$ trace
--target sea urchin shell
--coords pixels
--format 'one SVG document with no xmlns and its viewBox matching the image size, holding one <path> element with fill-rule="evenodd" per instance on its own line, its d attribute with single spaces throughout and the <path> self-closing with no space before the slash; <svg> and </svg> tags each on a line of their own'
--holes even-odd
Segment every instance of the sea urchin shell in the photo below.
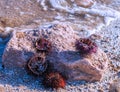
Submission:
<svg viewBox="0 0 120 92">
<path fill-rule="evenodd" d="M 52 46 L 51 45 L 51 41 L 50 43 L 47 39 L 43 38 L 41 38 L 37 40 L 35 46 L 37 50 L 37 51 L 42 52 L 49 53 L 51 50 Z"/>
<path fill-rule="evenodd" d="M 96 43 L 91 41 L 90 39 L 86 38 L 80 38 L 80 39 L 76 41 L 76 48 L 79 52 L 79 53 L 83 54 L 87 54 L 96 53 L 98 47 Z"/>
<path fill-rule="evenodd" d="M 32 57 L 28 62 L 28 67 L 31 72 L 36 75 L 42 75 L 45 71 L 47 67 L 47 61 L 45 61 L 45 57 L 43 56 L 36 55 Z"/>
<path fill-rule="evenodd" d="M 48 88 L 53 88 L 57 89 L 60 88 L 64 88 L 66 83 L 65 82 L 64 78 L 57 72 L 52 72 L 47 74 L 46 74 L 43 80 L 43 85 Z"/>
</svg>

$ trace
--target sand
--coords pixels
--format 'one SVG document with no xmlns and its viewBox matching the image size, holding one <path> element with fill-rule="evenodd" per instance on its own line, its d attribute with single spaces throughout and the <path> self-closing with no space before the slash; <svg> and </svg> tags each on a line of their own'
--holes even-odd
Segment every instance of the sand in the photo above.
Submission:
<svg viewBox="0 0 120 92">
<path fill-rule="evenodd" d="M 60 89 L 56 91 L 64 92 L 109 92 L 109 88 L 111 84 L 120 79 L 120 19 L 118 19 L 110 23 L 110 25 L 103 27 L 100 31 L 96 32 L 95 30 L 95 35 L 93 36 L 92 37 L 103 51 L 107 54 L 110 60 L 108 71 L 106 72 L 104 77 L 102 81 L 93 83 L 90 83 L 83 81 L 68 82 L 65 89 Z M 41 78 L 32 76 L 26 73 L 23 75 L 19 73 L 19 70 L 16 71 L 5 69 L 2 68 L 1 62 L 0 63 L 0 92 L 51 92 L 52 90 L 53 89 L 45 89 L 41 83 Z M 19 26 L 26 27 L 29 25 L 28 29 L 29 28 L 33 28 L 44 23 L 46 23 L 46 20 L 47 20 L 47 25 L 49 21 L 50 23 L 52 19 L 47 16 L 46 16 L 45 20 L 42 20 L 43 22 L 40 20 L 44 16 L 39 17 L 40 14 L 40 11 L 36 12 L 39 13 L 38 15 L 34 16 L 34 19 L 32 16 L 32 19 L 26 18 L 26 17 L 22 19 L 21 17 L 22 21 L 22 22 L 18 21 L 17 22 L 11 21 L 13 22 L 5 25 L 4 26 L 4 27 L 8 27 L 9 26 L 13 28 L 16 27 L 21 27 Z M 0 61 L 1 61 L 1 57 L 2 55 L 7 42 L 8 42 L 9 38 L 9 37 L 5 38 L 0 38 Z M 119 7 L 120 1 L 118 0 L 112 4 L 114 8 L 119 10 L 120 9 Z M 79 35 L 83 35 L 83 33 L 86 37 L 86 34 L 84 30 L 82 31 L 79 30 Z M 3 17 L 8 14 L 7 13 L 3 11 L 0 15 Z M 36 1 L 35 4 L 36 2 L 35 6 L 37 7 L 37 10 L 36 9 L 33 11 L 37 11 L 38 10 L 39 4 L 38 5 Z M 4 2 L 8 0 L 1 0 L 0 2 L 2 1 Z M 57 15 L 57 13 L 55 12 L 51 12 L 53 13 Z M 28 0 L 33 2 L 35 0 Z M 15 2 L 17 0 L 11 0 Z M 26 19 L 26 21 L 24 21 L 22 20 Z M 52 17 L 53 20 L 55 18 L 53 17 Z M 25 1 L 23 0 L 22 0 L 23 2 Z M 10 16 L 12 14 L 11 12 Z M 25 23 L 22 23 L 23 21 Z M 47 13 L 50 14 L 52 13 Z M 2 9 L 1 7 L 0 9 Z M 16 13 L 15 15 L 17 15 Z M 75 27 L 74 25 L 73 27 Z M 78 29 L 77 27 L 76 29 Z M 118 85 L 117 83 L 116 85 Z M 10 3 L 10 0 L 9 1 Z M 3 7 L 4 9 L 4 6 Z M 43 15 L 43 12 L 42 13 Z M 67 14 L 66 15 L 67 17 Z M 12 24 L 14 25 L 11 25 Z M 54 90 L 55 91 L 57 90 Z M 119 92 L 120 90 L 118 91 Z"/>
</svg>

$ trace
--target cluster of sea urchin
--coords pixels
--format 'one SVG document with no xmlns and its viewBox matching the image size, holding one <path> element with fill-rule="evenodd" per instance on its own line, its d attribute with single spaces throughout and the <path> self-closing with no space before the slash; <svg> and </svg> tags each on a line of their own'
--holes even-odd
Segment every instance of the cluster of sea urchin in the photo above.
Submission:
<svg viewBox="0 0 120 92">
<path fill-rule="evenodd" d="M 47 39 L 43 38 L 40 38 L 40 39 L 36 41 L 35 46 L 36 49 L 38 54 L 32 57 L 28 62 L 28 67 L 31 72 L 36 75 L 40 75 L 43 76 L 43 83 L 45 87 L 49 87 L 57 89 L 58 88 L 64 88 L 66 83 L 65 82 L 65 81 L 61 74 L 57 72 L 56 73 L 53 67 L 50 62 L 46 60 L 46 56 L 49 52 L 50 54 L 51 48 L 52 50 L 51 41 L 50 43 Z"/>
<path fill-rule="evenodd" d="M 46 53 L 46 54 L 50 52 L 52 48 L 51 43 L 51 42 L 44 38 L 41 38 L 37 40 L 35 44 L 35 46 L 38 52 L 42 52 Z"/>
<path fill-rule="evenodd" d="M 47 63 L 44 56 L 34 55 L 36 56 L 34 56 L 30 59 L 28 63 L 28 67 L 31 72 L 36 75 L 41 75 L 46 71 L 48 63 L 47 65 Z"/>
<path fill-rule="evenodd" d="M 84 55 L 87 54 L 96 53 L 96 52 L 98 48 L 97 44 L 94 42 L 93 42 L 88 38 L 79 38 L 81 39 L 77 40 L 75 46 L 76 44 L 76 48 L 79 52 L 80 53 Z"/>
<path fill-rule="evenodd" d="M 57 89 L 60 88 L 64 88 L 66 83 L 64 79 L 61 75 L 60 73 L 56 72 L 53 72 L 46 74 L 43 80 L 43 85 L 48 88 L 53 88 Z"/>
</svg>

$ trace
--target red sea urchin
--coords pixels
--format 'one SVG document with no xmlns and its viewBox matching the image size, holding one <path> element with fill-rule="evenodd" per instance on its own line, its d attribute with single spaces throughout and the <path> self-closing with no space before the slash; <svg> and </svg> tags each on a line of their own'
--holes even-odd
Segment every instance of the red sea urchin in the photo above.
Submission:
<svg viewBox="0 0 120 92">
<path fill-rule="evenodd" d="M 42 75 L 46 70 L 47 68 L 47 64 L 48 66 L 46 59 L 45 61 L 45 56 L 44 55 L 42 56 L 36 55 L 34 56 L 29 60 L 27 65 L 28 65 L 29 70 L 34 74 L 37 75 Z"/>
<path fill-rule="evenodd" d="M 86 38 L 80 38 L 80 39 L 76 41 L 76 48 L 79 52 L 79 53 L 83 54 L 87 54 L 96 53 L 96 52 L 98 48 L 97 44 L 96 43 L 91 41 L 90 39 Z"/>
<path fill-rule="evenodd" d="M 47 39 L 43 38 L 41 38 L 37 40 L 35 46 L 38 52 L 42 52 L 49 53 L 51 50 L 52 46 L 51 45 L 51 41 L 50 43 Z"/>
<path fill-rule="evenodd" d="M 65 80 L 64 79 L 60 74 L 61 73 L 56 72 L 52 72 L 47 74 L 46 74 L 43 80 L 43 85 L 48 88 L 53 88 L 57 89 L 60 88 L 64 88 L 66 84 Z"/>
</svg>

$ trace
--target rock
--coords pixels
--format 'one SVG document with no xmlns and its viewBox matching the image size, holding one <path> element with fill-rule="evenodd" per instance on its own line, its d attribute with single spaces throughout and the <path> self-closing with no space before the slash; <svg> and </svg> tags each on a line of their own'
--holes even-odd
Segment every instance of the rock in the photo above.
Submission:
<svg viewBox="0 0 120 92">
<path fill-rule="evenodd" d="M 115 82 L 111 83 L 110 87 L 109 92 L 120 92 L 120 80 L 116 80 Z"/>
<path fill-rule="evenodd" d="M 97 1 L 99 3 L 105 4 L 109 4 L 114 0 L 94 0 Z"/>
<path fill-rule="evenodd" d="M 94 4 L 94 0 L 75 0 L 76 4 L 79 6 L 86 8 L 90 7 Z"/>
<path fill-rule="evenodd" d="M 5 92 L 5 90 L 4 86 L 0 85 L 0 92 Z"/>
<path fill-rule="evenodd" d="M 69 79 L 67 80 L 80 80 L 93 81 L 97 81 L 101 80 L 102 76 L 104 73 L 108 65 L 108 59 L 105 53 L 99 48 L 98 48 L 97 52 L 90 55 L 83 56 L 76 51 L 75 44 L 76 40 L 80 38 L 72 29 L 70 26 L 63 23 L 59 23 L 61 24 L 52 24 L 46 27 L 40 27 L 39 30 L 32 29 L 26 30 L 28 29 L 22 30 L 15 29 L 17 30 L 15 31 L 14 31 L 10 40 L 7 45 L 2 58 L 2 64 L 7 68 L 11 68 L 11 69 L 19 67 L 24 69 L 27 63 L 27 62 L 31 57 L 32 56 L 37 53 L 34 45 L 37 39 L 38 39 L 41 37 L 43 37 L 49 40 L 52 44 L 52 49 L 51 53 L 47 55 L 47 60 L 49 60 L 54 67 L 54 69 L 61 73 Z"/>
<path fill-rule="evenodd" d="M 80 57 L 80 59 L 78 54 L 77 56 L 77 52 L 75 55 L 75 52 L 64 52 L 60 54 L 62 55 L 58 54 L 58 58 L 59 58 L 56 62 L 55 64 L 54 62 L 55 69 L 66 74 L 69 80 L 79 80 L 94 81 L 99 81 L 101 79 L 104 72 L 107 67 L 107 62 L 108 62 L 107 58 L 105 54 L 102 50 L 98 49 L 97 53 L 91 55 L 86 57 Z M 63 61 L 63 59 L 65 60 L 67 61 Z"/>
</svg>

